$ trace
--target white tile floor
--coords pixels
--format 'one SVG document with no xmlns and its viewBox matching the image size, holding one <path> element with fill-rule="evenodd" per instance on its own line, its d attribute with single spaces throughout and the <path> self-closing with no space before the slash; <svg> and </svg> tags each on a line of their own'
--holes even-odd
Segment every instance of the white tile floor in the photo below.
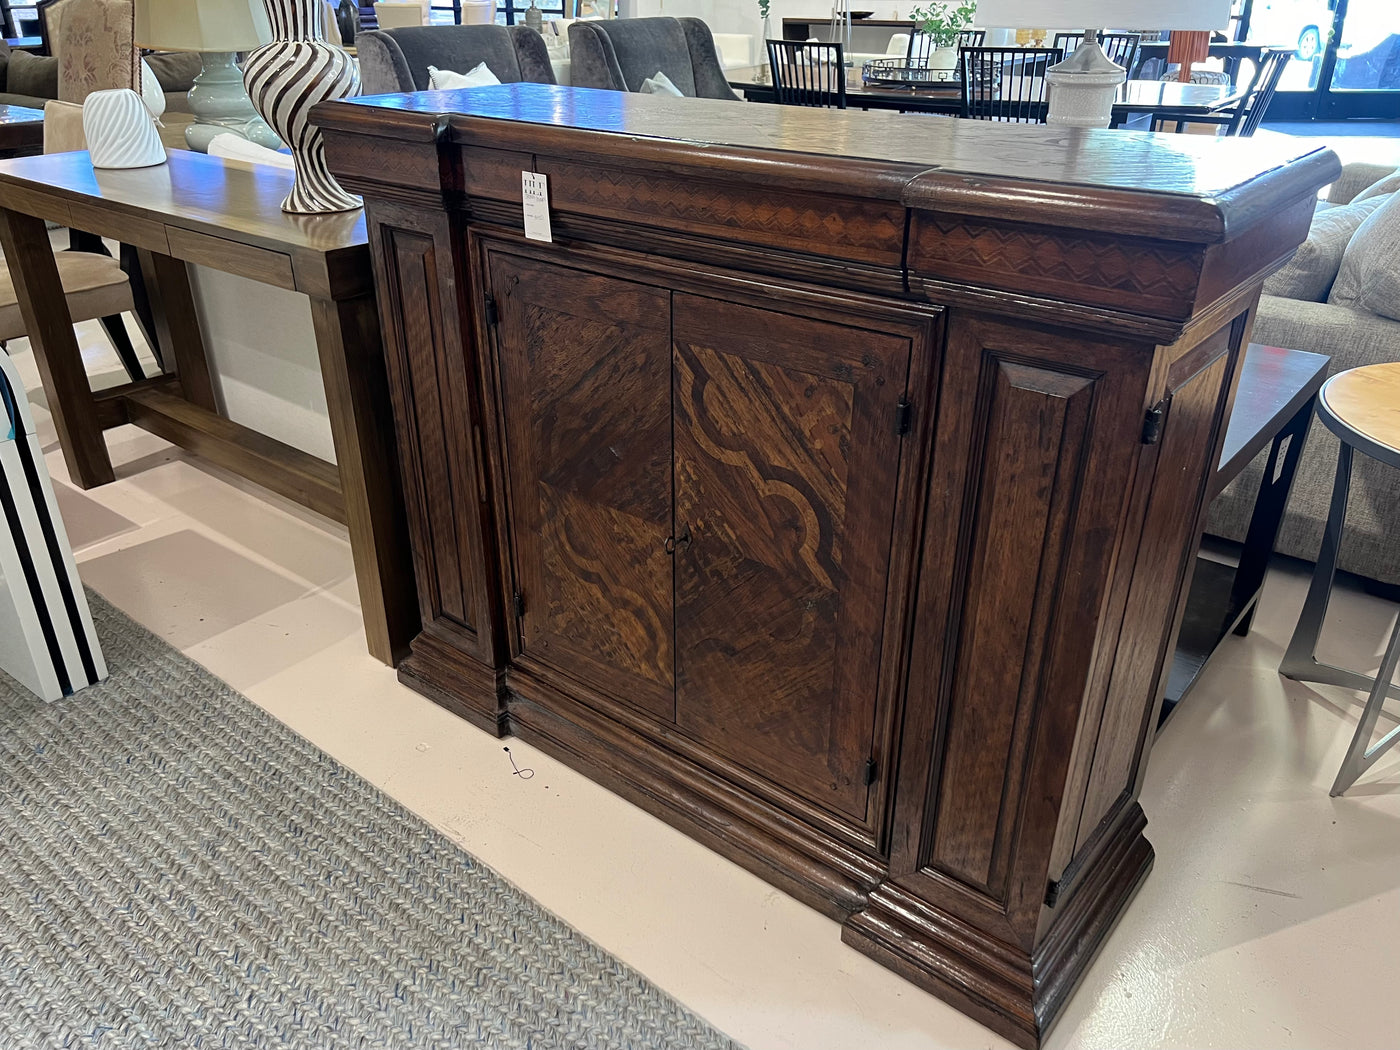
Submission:
<svg viewBox="0 0 1400 1050">
<path fill-rule="evenodd" d="M 723 1029 L 754 1048 L 1004 1047 L 1003 1040 L 841 944 L 836 925 L 526 745 L 504 741 L 533 779 L 515 777 L 503 745 L 407 690 L 364 651 L 345 531 L 130 427 L 108 434 L 119 476 L 114 484 L 85 493 L 70 486 L 46 411 L 40 411 L 48 459 L 85 582 L 259 704 L 441 828 L 457 842 Z M 1274 673 L 1305 590 L 1302 575 L 1275 571 L 1252 636 L 1228 641 L 1204 680 L 1159 738 L 1142 798 L 1158 857 L 1154 870 L 1050 1037 L 1051 1047 L 1385 1047 L 1400 1042 L 1392 997 L 1400 981 L 1400 753 L 1384 760 L 1343 800 L 1326 794 L 1360 709 L 1351 695 L 1284 682 Z M 1323 655 L 1374 669 L 1397 609 L 1356 592 L 1338 597 Z M 119 381 L 99 334 L 82 325 L 91 371 Z M 11 346 L 41 408 L 32 356 L 17 340 Z"/>
</svg>

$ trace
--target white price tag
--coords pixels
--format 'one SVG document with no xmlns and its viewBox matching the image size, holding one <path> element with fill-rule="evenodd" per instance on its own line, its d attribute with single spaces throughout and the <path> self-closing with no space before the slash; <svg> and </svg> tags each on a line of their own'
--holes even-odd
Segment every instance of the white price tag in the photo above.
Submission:
<svg viewBox="0 0 1400 1050">
<path fill-rule="evenodd" d="M 552 241 L 549 213 L 547 175 L 523 171 L 522 176 L 525 236 L 529 239 L 548 242 Z"/>
</svg>

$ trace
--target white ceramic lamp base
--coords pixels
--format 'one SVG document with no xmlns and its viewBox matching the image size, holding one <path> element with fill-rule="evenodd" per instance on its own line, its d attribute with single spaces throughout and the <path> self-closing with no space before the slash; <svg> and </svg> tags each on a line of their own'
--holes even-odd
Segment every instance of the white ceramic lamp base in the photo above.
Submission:
<svg viewBox="0 0 1400 1050">
<path fill-rule="evenodd" d="M 1111 123 L 1113 105 L 1118 87 L 1127 79 L 1126 70 L 1111 61 L 1097 42 L 1097 30 L 1088 29 L 1080 46 L 1072 55 L 1046 72 L 1049 95 L 1047 124 L 1064 126 L 1108 128 Z"/>
<path fill-rule="evenodd" d="M 232 133 L 271 149 L 281 149 L 282 141 L 255 110 L 244 85 L 243 73 L 238 68 L 231 53 L 204 52 L 202 56 L 203 68 L 188 95 L 191 110 L 196 120 L 185 128 L 185 138 L 190 149 L 207 153 L 209 143 L 217 134 Z"/>
</svg>

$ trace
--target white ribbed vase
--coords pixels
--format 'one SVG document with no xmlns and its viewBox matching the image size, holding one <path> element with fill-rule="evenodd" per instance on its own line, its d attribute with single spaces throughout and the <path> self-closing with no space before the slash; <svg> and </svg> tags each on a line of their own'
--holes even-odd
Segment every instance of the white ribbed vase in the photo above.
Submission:
<svg viewBox="0 0 1400 1050">
<path fill-rule="evenodd" d="M 354 96 L 360 92 L 359 69 L 348 52 L 323 40 L 320 0 L 263 0 L 271 23 L 274 41 L 255 50 L 245 61 L 244 82 L 255 109 L 292 150 L 296 176 L 293 189 L 282 203 L 282 210 L 293 213 L 321 213 L 351 210 L 362 206 L 362 200 L 344 190 L 327 169 L 321 130 L 308 122 L 309 110 L 319 102 Z"/>
</svg>

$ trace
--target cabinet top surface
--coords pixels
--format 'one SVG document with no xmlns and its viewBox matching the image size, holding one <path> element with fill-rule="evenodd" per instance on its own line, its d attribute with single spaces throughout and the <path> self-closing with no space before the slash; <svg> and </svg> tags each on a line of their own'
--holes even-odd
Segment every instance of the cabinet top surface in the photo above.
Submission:
<svg viewBox="0 0 1400 1050">
<path fill-rule="evenodd" d="M 824 110 L 517 83 L 466 90 L 366 97 L 348 103 L 363 112 L 350 114 L 343 103 L 319 108 L 315 119 L 326 126 L 368 130 L 367 125 L 447 128 L 455 141 L 520 148 L 528 143 L 491 141 L 521 136 L 485 125 L 482 121 L 506 121 L 528 126 L 528 137 L 540 151 L 584 133 L 596 137 L 590 152 L 622 151 L 642 140 L 684 144 L 712 157 L 735 161 L 756 154 L 790 154 L 807 165 L 854 161 L 899 183 L 902 197 L 912 206 L 931 203 L 941 187 L 974 179 L 1060 185 L 1084 191 L 1130 191 L 1198 201 L 1225 198 L 1266 174 L 1290 173 L 1292 182 L 1322 185 L 1334 178 L 1339 165 L 1331 151 L 1282 139 L 1224 139 L 1103 129 L 1073 129 L 873 112 Z M 599 136 L 618 137 L 611 145 Z"/>
</svg>

